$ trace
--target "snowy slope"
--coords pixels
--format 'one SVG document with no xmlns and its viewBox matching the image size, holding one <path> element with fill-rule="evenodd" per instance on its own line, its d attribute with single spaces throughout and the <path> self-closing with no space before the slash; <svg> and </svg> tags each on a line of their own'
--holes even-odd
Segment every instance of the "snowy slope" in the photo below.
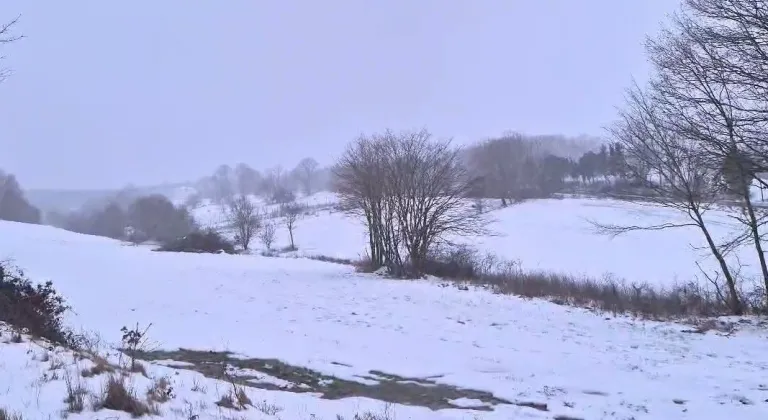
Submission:
<svg viewBox="0 0 768 420">
<path fill-rule="evenodd" d="M 211 202 L 211 200 L 207 199 L 202 201 L 199 205 L 192 210 L 192 215 L 199 224 L 204 227 L 211 227 L 221 229 L 226 229 L 227 225 L 225 206 Z M 334 193 L 321 192 L 308 196 L 298 197 L 293 203 L 312 211 L 319 208 L 330 208 L 337 202 L 337 198 Z M 249 196 L 249 198 L 259 210 L 263 214 L 271 215 L 270 214 L 279 210 L 281 205 L 267 202 L 262 197 Z"/>
<path fill-rule="evenodd" d="M 127 361 L 118 357 L 117 352 L 106 349 L 108 365 L 116 371 L 84 376 L 82 372 L 89 372 L 97 364 L 87 355 L 24 337 L 20 344 L 9 341 L 11 334 L 7 326 L 0 325 L 0 408 L 11 414 L 21 414 L 25 420 L 48 419 L 131 419 L 131 415 L 125 412 L 98 407 L 105 384 L 110 376 L 117 375 L 123 377 L 128 390 L 133 392 L 139 401 L 147 403 L 147 394 L 150 390 L 167 397 L 167 401 L 149 401 L 155 411 L 153 418 L 184 420 L 225 419 L 264 420 L 292 419 L 301 420 L 333 420 L 340 417 L 351 419 L 357 414 L 394 412 L 392 407 L 379 401 L 361 398 L 334 401 L 318 398 L 313 395 L 264 390 L 248 387 L 239 387 L 252 403 L 244 410 L 219 407 L 216 403 L 233 392 L 233 384 L 224 381 L 208 378 L 197 372 L 165 365 L 170 363 L 142 363 L 147 374 L 125 372 L 119 366 L 127 366 Z M 413 407 L 397 407 L 397 412 L 404 418 L 466 418 L 463 413 L 454 411 L 443 417 L 434 416 L 428 409 Z M 68 388 L 81 390 L 83 396 L 83 411 L 73 412 L 67 402 Z"/>
<path fill-rule="evenodd" d="M 707 251 L 701 249 L 705 244 L 700 232 L 694 228 L 680 228 L 661 231 L 638 231 L 614 238 L 597 234 L 592 221 L 608 224 L 631 225 L 646 225 L 670 222 L 686 222 L 679 212 L 651 205 L 613 200 L 584 199 L 533 200 L 487 213 L 496 236 L 481 238 L 458 238 L 458 240 L 508 259 L 519 261 L 524 269 L 552 271 L 599 278 L 607 275 L 633 282 L 665 286 L 702 279 L 697 263 L 707 270 L 714 269 L 716 264 Z M 360 221 L 329 209 L 317 211 L 298 221 L 295 236 L 300 255 L 322 255 L 337 258 L 358 259 L 365 255 L 367 240 L 364 227 Z M 734 231 L 732 222 L 725 213 L 712 211 L 708 216 L 712 233 L 716 238 L 725 238 Z M 752 249 L 736 253 L 744 267 L 743 274 L 757 273 L 756 259 Z M 279 226 L 276 248 L 289 244 L 288 234 L 284 226 Z M 208 220 L 220 217 L 221 209 L 215 206 L 205 208 Z M 330 204 L 332 195 L 322 199 Z"/>
<path fill-rule="evenodd" d="M 508 402 L 547 404 L 547 411 L 502 403 L 490 412 L 395 407 L 398 419 L 464 418 L 468 419 L 553 418 L 565 414 L 584 419 L 764 419 L 767 412 L 768 335 L 763 330 L 745 327 L 731 335 L 686 333 L 683 326 L 615 318 L 541 301 L 530 301 L 473 290 L 463 291 L 434 282 L 395 281 L 354 273 L 349 267 L 306 260 L 246 256 L 169 254 L 49 228 L 2 222 L 0 226 L 0 251 L 26 270 L 30 277 L 41 280 L 50 278 L 75 308 L 68 321 L 74 326 L 97 331 L 107 342 L 119 342 L 121 326 L 153 323 L 151 336 L 162 349 L 230 350 L 249 358 L 273 358 L 360 383 L 381 380 L 383 373 L 487 391 Z M 280 400 L 280 405 L 313 409 L 329 402 L 303 394 L 259 391 L 259 398 Z M 323 413 L 356 411 L 358 399 L 344 399 Z M 14 397 L 0 394 L 0 404 L 16 404 Z M 310 418 L 284 415 L 283 419 Z"/>
</svg>

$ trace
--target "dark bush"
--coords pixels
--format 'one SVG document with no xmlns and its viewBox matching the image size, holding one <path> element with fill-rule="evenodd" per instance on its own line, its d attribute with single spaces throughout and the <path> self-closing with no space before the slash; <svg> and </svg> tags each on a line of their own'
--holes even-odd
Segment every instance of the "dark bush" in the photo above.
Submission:
<svg viewBox="0 0 768 420">
<path fill-rule="evenodd" d="M 234 244 L 230 241 L 214 230 L 210 229 L 205 231 L 193 232 L 183 237 L 169 242 L 157 249 L 157 251 L 172 252 L 205 253 L 222 253 L 235 254 Z"/>
<path fill-rule="evenodd" d="M 39 224 L 41 220 L 41 213 L 39 209 L 29 203 L 15 176 L 0 171 L 0 220 L 4 220 L 32 224 Z"/>
<path fill-rule="evenodd" d="M 51 281 L 41 284 L 33 284 L 20 270 L 5 263 L 0 263 L 0 320 L 22 330 L 26 330 L 31 335 L 45 338 L 59 344 L 70 345 L 74 344 L 74 335 L 64 327 L 62 317 L 69 308 L 64 299 L 54 288 Z"/>
<path fill-rule="evenodd" d="M 174 206 L 167 197 L 157 194 L 137 198 L 128 209 L 128 222 L 133 228 L 146 234 L 148 238 L 163 243 L 169 243 L 194 232 L 196 228 L 194 219 L 186 208 Z"/>
<path fill-rule="evenodd" d="M 294 201 L 296 197 L 294 192 L 286 187 L 278 186 L 272 193 L 270 197 L 273 203 L 284 204 L 289 203 Z"/>
</svg>

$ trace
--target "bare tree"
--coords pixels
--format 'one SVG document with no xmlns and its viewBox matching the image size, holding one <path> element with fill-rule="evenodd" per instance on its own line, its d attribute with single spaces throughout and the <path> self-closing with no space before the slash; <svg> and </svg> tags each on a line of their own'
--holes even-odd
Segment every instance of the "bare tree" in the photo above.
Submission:
<svg viewBox="0 0 768 420">
<path fill-rule="evenodd" d="M 469 155 L 469 165 L 485 184 L 485 191 L 493 197 L 501 199 L 503 207 L 510 202 L 521 201 L 524 195 L 524 191 L 533 187 L 536 174 L 535 169 L 530 167 L 535 163 L 538 148 L 537 143 L 525 138 L 520 134 L 512 133 L 499 138 L 488 140 L 472 148 Z"/>
<path fill-rule="evenodd" d="M 712 37 L 712 28 L 718 28 L 722 23 L 684 13 L 676 16 L 671 29 L 665 30 L 659 39 L 649 41 L 648 48 L 651 60 L 658 74 L 654 87 L 659 93 L 660 100 L 669 111 L 678 117 L 670 121 L 680 135 L 695 142 L 699 150 L 707 154 L 712 162 L 710 165 L 719 167 L 721 180 L 728 188 L 724 190 L 739 201 L 738 206 L 730 207 L 734 219 L 743 225 L 745 232 L 732 239 L 730 246 L 734 248 L 750 244 L 755 251 L 766 291 L 768 288 L 768 265 L 762 243 L 761 230 L 768 216 L 752 203 L 751 187 L 760 168 L 765 166 L 768 156 L 759 154 L 767 134 L 766 121 L 760 120 L 757 102 L 751 97 L 753 88 L 736 70 L 732 58 L 738 55 L 731 48 Z"/>
<path fill-rule="evenodd" d="M 383 186 L 380 180 L 383 176 L 383 155 L 380 151 L 380 143 L 371 138 L 362 135 L 349 145 L 346 150 L 333 169 L 334 190 L 338 193 L 340 201 L 340 207 L 350 214 L 363 218 L 367 229 L 371 263 L 377 267 L 384 266 L 388 259 L 384 247 L 385 240 L 383 227 L 384 199 L 385 194 Z"/>
<path fill-rule="evenodd" d="M 684 78 L 697 77 L 688 81 L 689 88 L 678 98 L 687 108 L 698 111 L 685 121 L 700 136 L 702 144 L 723 162 L 724 174 L 730 193 L 741 201 L 733 218 L 744 225 L 746 233 L 733 240 L 734 246 L 751 243 L 757 255 L 763 279 L 765 303 L 768 307 L 768 268 L 762 243 L 764 234 L 761 230 L 768 217 L 764 210 L 753 205 L 750 188 L 755 182 L 766 188 L 768 183 L 756 174 L 768 170 L 768 76 L 768 10 L 764 0 L 686 0 L 684 11 L 675 21 L 678 42 L 674 48 L 659 48 L 664 59 L 657 64 L 666 72 L 676 88 L 683 84 Z"/>
<path fill-rule="evenodd" d="M 350 146 L 335 168 L 338 192 L 345 208 L 364 217 L 369 233 L 371 255 L 375 264 L 386 265 L 391 274 L 398 276 L 418 276 L 423 274 L 428 253 L 433 247 L 456 236 L 470 237 L 488 233 L 485 219 L 474 210 L 466 198 L 473 186 L 471 178 L 462 162 L 459 149 L 453 147 L 449 141 L 434 140 L 427 130 L 398 132 L 389 131 L 369 137 L 362 136 Z"/>
<path fill-rule="evenodd" d="M 234 170 L 238 192 L 243 195 L 256 194 L 259 188 L 261 180 L 261 174 L 257 171 L 244 163 L 239 163 Z"/>
<path fill-rule="evenodd" d="M 296 228 L 296 224 L 301 214 L 301 207 L 295 203 L 293 204 L 284 205 L 281 212 L 284 218 L 284 221 L 289 234 L 290 240 L 290 250 L 297 250 L 294 241 L 294 233 Z"/>
<path fill-rule="evenodd" d="M 261 227 L 261 219 L 258 210 L 248 196 L 241 195 L 229 202 L 227 206 L 227 219 L 228 223 L 235 231 L 235 242 L 243 248 L 243 250 L 248 251 L 250 243 Z"/>
<path fill-rule="evenodd" d="M 211 178 L 211 185 L 213 189 L 213 197 L 216 202 L 224 204 L 231 200 L 235 193 L 234 171 L 227 165 L 220 165 L 216 170 Z"/>
<path fill-rule="evenodd" d="M 269 222 L 264 225 L 259 233 L 259 238 L 262 243 L 268 251 L 271 251 L 273 243 L 274 243 L 276 235 L 276 224 Z"/>
<path fill-rule="evenodd" d="M 317 173 L 318 163 L 312 158 L 303 158 L 294 170 L 294 174 L 297 180 L 298 180 L 305 195 L 309 196 L 315 192 L 315 184 Z"/>
<path fill-rule="evenodd" d="M 276 166 L 266 172 L 262 180 L 262 185 L 261 189 L 263 194 L 274 203 L 284 204 L 293 201 L 295 197 L 294 191 L 291 185 L 288 175 L 281 166 Z"/>
<path fill-rule="evenodd" d="M 628 91 L 626 108 L 620 112 L 620 119 L 611 129 L 612 136 L 624 147 L 626 155 L 626 170 L 644 180 L 647 188 L 653 192 L 647 198 L 654 204 L 678 211 L 686 218 L 682 220 L 646 225 L 610 225 L 592 221 L 600 232 L 614 236 L 637 230 L 661 230 L 685 227 L 695 227 L 702 233 L 712 256 L 717 260 L 728 290 L 725 300 L 734 314 L 742 314 L 743 308 L 737 290 L 736 281 L 725 259 L 726 250 L 717 244 L 709 229 L 705 215 L 716 204 L 720 190 L 717 185 L 718 168 L 712 166 L 708 155 L 700 150 L 697 144 L 681 136 L 672 122 L 678 115 L 667 113 L 668 109 L 661 105 L 655 91 L 649 94 L 636 86 Z M 657 180 L 645 178 L 646 173 L 651 173 Z"/>
</svg>

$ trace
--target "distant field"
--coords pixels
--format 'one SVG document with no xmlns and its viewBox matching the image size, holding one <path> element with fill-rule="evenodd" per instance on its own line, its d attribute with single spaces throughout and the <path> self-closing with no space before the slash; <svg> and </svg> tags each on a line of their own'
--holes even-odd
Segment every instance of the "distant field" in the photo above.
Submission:
<svg viewBox="0 0 768 420">
<path fill-rule="evenodd" d="M 69 325 L 97 333 L 109 347 L 119 344 L 122 326 L 147 325 L 154 349 L 167 351 L 146 355 L 160 364 L 180 364 L 184 372 L 149 363 L 149 376 L 169 375 L 177 398 L 167 404 L 182 410 L 186 400 L 206 419 L 221 419 L 214 402 L 232 386 L 202 364 L 221 356 L 208 350 L 231 350 L 231 374 L 262 381 L 248 386 L 248 379 L 234 379 L 245 385 L 252 401 L 280 406 L 279 417 L 254 409 L 238 412 L 238 419 L 335 419 L 335 415 L 382 409 L 385 401 L 392 402 L 393 419 L 610 419 L 757 419 L 764 418 L 765 374 L 768 369 L 768 342 L 764 331 L 741 324 L 736 334 L 690 334 L 690 326 L 633 320 L 550 303 L 445 286 L 439 282 L 391 280 L 355 273 L 352 267 L 310 260 L 242 255 L 180 254 L 154 252 L 149 248 L 47 227 L 0 222 L 0 251 L 37 280 L 51 279 L 75 310 L 66 317 Z M 564 270 L 582 267 L 586 270 L 624 269 L 620 274 L 648 279 L 688 267 L 674 258 L 684 258 L 685 239 L 647 248 L 651 236 L 613 242 L 587 234 L 575 222 L 585 215 L 638 218 L 642 213 L 614 203 L 541 201 L 510 208 L 496 214 L 507 235 L 483 244 L 505 253 Z M 57 418 L 64 401 L 63 381 L 40 382 L 41 372 L 49 372 L 49 362 L 34 362 L 44 349 L 0 341 L 3 358 L 0 387 L 11 392 L 0 396 L 0 404 L 29 418 Z M 361 228 L 337 214 L 321 213 L 302 222 L 298 244 L 319 252 L 353 256 L 362 249 Z M 287 388 L 303 384 L 321 393 L 344 393 L 348 398 L 331 400 Z M 200 369 L 210 377 L 193 379 L 188 369 Z M 98 390 L 101 378 L 93 378 L 88 385 Z M 468 404 L 492 412 L 461 409 Z M 263 381 L 282 384 L 283 388 L 266 387 Z M 165 407 L 167 418 L 190 418 L 172 414 Z M 181 347 L 203 352 L 176 351 Z M 139 375 L 135 383 L 148 383 Z"/>
<path fill-rule="evenodd" d="M 614 238 L 598 234 L 591 221 L 609 224 L 642 225 L 685 220 L 679 212 L 652 205 L 605 199 L 582 199 L 533 200 L 489 212 L 490 227 L 498 236 L 479 238 L 457 238 L 462 242 L 509 259 L 518 260 L 524 269 L 536 270 L 540 269 L 596 277 L 611 275 L 633 282 L 644 282 L 660 286 L 703 279 L 696 262 L 706 269 L 715 269 L 714 261 L 706 250 L 700 249 L 705 244 L 699 231 L 694 228 L 680 228 L 661 231 L 638 231 Z M 328 256 L 338 258 L 357 259 L 365 255 L 367 240 L 364 227 L 359 221 L 329 209 L 317 211 L 299 221 L 296 236 L 299 254 Z M 724 213 L 712 212 L 709 217 L 713 234 L 722 240 L 733 232 L 733 222 Z M 196 211 L 195 216 L 207 221 L 222 220 L 222 210 L 217 206 L 206 206 Z M 754 255 L 750 249 L 739 252 L 744 274 L 757 273 Z M 331 193 L 309 198 L 311 201 L 332 204 L 335 200 Z M 288 235 L 282 225 L 278 232 L 277 246 L 288 245 Z"/>
</svg>

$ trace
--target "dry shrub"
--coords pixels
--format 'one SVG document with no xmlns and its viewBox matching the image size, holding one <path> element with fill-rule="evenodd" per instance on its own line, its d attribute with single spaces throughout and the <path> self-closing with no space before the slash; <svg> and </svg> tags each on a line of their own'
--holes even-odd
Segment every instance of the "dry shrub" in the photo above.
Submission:
<svg viewBox="0 0 768 420">
<path fill-rule="evenodd" d="M 244 389 L 233 384 L 232 390 L 221 397 L 219 401 L 216 402 L 216 405 L 223 408 L 228 408 L 234 410 L 243 410 L 253 405 L 251 400 L 248 396 Z"/>
<path fill-rule="evenodd" d="M 357 272 L 364 273 L 372 273 L 379 269 L 368 256 L 357 260 L 345 258 L 341 258 L 322 255 L 312 255 L 304 257 L 313 260 L 344 265 L 353 266 Z"/>
<path fill-rule="evenodd" d="M 235 254 L 234 244 L 219 233 L 211 229 L 208 230 L 189 233 L 188 235 L 166 242 L 159 248 L 155 251 L 166 252 L 199 253 L 217 253 Z"/>
<path fill-rule="evenodd" d="M 114 373 L 115 369 L 107 360 L 99 356 L 94 356 L 93 361 L 94 365 L 90 368 L 86 369 L 83 369 L 81 373 L 83 377 L 91 377 L 103 374 L 104 373 Z"/>
<path fill-rule="evenodd" d="M 228 393 L 221 396 L 221 397 L 215 404 L 220 407 L 225 408 L 236 410 L 235 401 L 233 395 L 230 393 Z"/>
<path fill-rule="evenodd" d="M 271 404 L 266 401 L 262 401 L 257 403 L 253 405 L 257 410 L 269 416 L 275 416 L 284 409 L 274 404 Z"/>
<path fill-rule="evenodd" d="M 136 395 L 135 391 L 126 385 L 124 379 L 115 375 L 111 375 L 104 385 L 100 398 L 95 405 L 95 409 L 107 409 L 129 413 L 134 417 L 140 417 L 154 412 L 149 405 L 139 400 Z"/>
<path fill-rule="evenodd" d="M 356 264 L 356 262 L 350 259 L 340 258 L 322 255 L 314 255 L 306 257 L 313 260 L 332 263 L 344 265 L 348 265 L 352 266 Z"/>
<path fill-rule="evenodd" d="M 0 408 L 0 420 L 23 420 L 23 416 L 22 415 L 18 413 L 10 412 L 4 408 Z"/>
<path fill-rule="evenodd" d="M 74 347 L 74 335 L 63 325 L 63 314 L 70 309 L 63 298 L 54 288 L 52 282 L 48 281 L 42 284 L 35 284 L 19 269 L 5 262 L 0 262 L 0 321 L 6 322 L 20 331 L 23 330 L 34 336 L 45 338 L 53 342 L 67 346 Z M 21 337 L 19 333 L 14 338 L 14 342 L 21 342 Z"/>
<path fill-rule="evenodd" d="M 147 391 L 147 399 L 152 402 L 160 403 L 164 403 L 168 401 L 173 398 L 173 389 L 171 385 L 170 380 L 166 377 L 162 377 L 155 380 L 152 384 Z"/>
<path fill-rule="evenodd" d="M 375 413 L 371 411 L 367 411 L 360 413 L 356 413 L 352 419 L 353 420 L 394 420 L 395 418 L 394 408 L 393 408 L 392 404 L 387 404 L 384 408 L 380 413 Z M 337 420 L 344 420 L 344 416 L 337 415 Z"/>
<path fill-rule="evenodd" d="M 75 376 L 74 378 L 68 374 L 64 376 L 65 381 L 67 396 L 64 401 L 67 405 L 67 412 L 72 413 L 79 413 L 83 411 L 85 407 L 85 398 L 88 394 L 88 390 L 81 381 Z"/>
<path fill-rule="evenodd" d="M 243 408 L 243 409 L 252 404 L 252 402 L 245 391 L 243 387 L 237 387 L 234 391 L 235 398 L 237 403 L 239 407 Z"/>
<path fill-rule="evenodd" d="M 363 273 L 372 273 L 381 268 L 377 266 L 370 257 L 366 257 L 354 262 L 353 260 L 352 264 L 355 268 L 356 272 Z"/>
<path fill-rule="evenodd" d="M 146 377 L 148 376 L 147 373 L 145 366 L 142 363 L 136 362 L 129 367 L 129 371 L 133 373 L 138 373 Z"/>
</svg>

